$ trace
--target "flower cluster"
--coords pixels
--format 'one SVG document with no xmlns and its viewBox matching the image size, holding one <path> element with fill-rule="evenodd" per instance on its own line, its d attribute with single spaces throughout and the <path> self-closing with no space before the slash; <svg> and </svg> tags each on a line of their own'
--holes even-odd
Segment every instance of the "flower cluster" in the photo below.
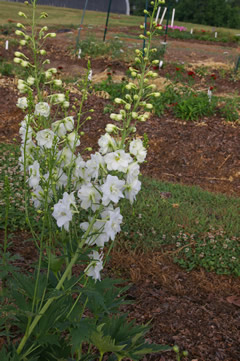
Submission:
<svg viewBox="0 0 240 361">
<path fill-rule="evenodd" d="M 35 54 L 32 58 L 40 57 L 40 67 L 22 53 L 16 51 L 14 61 L 29 69 L 29 75 L 26 80 L 18 80 L 18 93 L 26 95 L 19 98 L 16 105 L 26 113 L 20 127 L 20 135 L 22 140 L 21 149 L 20 165 L 24 171 L 26 183 L 30 189 L 30 199 L 39 214 L 48 213 L 48 219 L 51 218 L 52 228 L 59 229 L 71 238 L 72 234 L 81 239 L 80 243 L 89 256 L 90 263 L 86 268 L 85 273 L 96 280 L 100 280 L 100 272 L 102 268 L 103 255 L 102 250 L 106 243 L 113 241 L 121 229 L 122 217 L 118 203 L 125 198 L 132 204 L 141 188 L 141 183 L 139 179 L 140 165 L 146 158 L 146 150 L 141 139 L 135 135 L 137 122 L 145 122 L 148 118 L 153 107 L 152 102 L 161 95 L 149 81 L 158 75 L 150 69 L 154 66 L 158 66 L 160 60 L 151 60 L 156 49 L 151 49 L 150 45 L 156 26 L 152 18 L 150 25 L 150 29 L 145 36 L 148 41 L 143 51 L 136 50 L 135 66 L 130 68 L 132 80 L 126 86 L 127 93 L 123 98 L 115 98 L 115 104 L 119 107 L 119 111 L 110 115 L 112 122 L 106 125 L 106 133 L 98 140 L 99 149 L 87 158 L 82 156 L 77 150 L 80 143 L 80 112 L 73 116 L 66 113 L 69 104 L 68 99 L 63 92 L 55 93 L 57 88 L 62 88 L 62 81 L 56 78 L 57 69 L 48 67 L 45 71 L 44 65 L 51 62 L 45 58 L 44 42 L 49 37 L 54 37 L 54 33 L 47 33 L 47 26 L 42 27 L 37 38 L 30 38 L 22 24 L 17 25 L 22 30 L 17 30 L 16 34 L 21 37 L 21 45 L 31 45 Z M 89 66 L 86 78 L 86 87 L 83 94 L 87 93 L 87 87 L 91 70 Z M 50 91 L 41 91 L 47 87 Z M 21 17 L 27 17 L 22 12 Z M 42 13 L 40 17 L 46 15 Z"/>
</svg>

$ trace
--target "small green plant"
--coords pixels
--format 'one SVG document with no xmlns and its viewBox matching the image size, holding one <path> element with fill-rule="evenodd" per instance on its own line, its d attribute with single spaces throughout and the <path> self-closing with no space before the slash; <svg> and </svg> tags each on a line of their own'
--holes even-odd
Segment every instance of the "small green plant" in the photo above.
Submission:
<svg viewBox="0 0 240 361">
<path fill-rule="evenodd" d="M 13 64 L 3 59 L 0 59 L 0 74 L 6 76 L 12 76 L 13 74 Z"/>
<path fill-rule="evenodd" d="M 240 120 L 239 119 L 239 111 L 238 113 L 239 106 L 239 102 L 235 99 L 225 99 L 223 105 L 220 105 L 219 110 L 221 116 L 226 119 L 226 121 L 232 122 Z"/>
<path fill-rule="evenodd" d="M 202 117 L 212 115 L 216 110 L 216 106 L 217 102 L 215 97 L 209 98 L 208 94 L 204 92 L 200 92 L 196 93 L 194 91 L 186 89 L 187 88 L 182 88 L 183 93 L 179 100 L 173 108 L 173 111 L 176 116 L 183 120 L 189 121 L 193 121 L 198 120 Z"/>
<path fill-rule="evenodd" d="M 80 41 L 79 45 L 78 50 L 81 50 L 81 57 L 89 56 L 92 57 L 96 57 L 104 55 L 111 54 L 112 58 L 119 58 L 123 56 L 124 52 L 123 46 L 123 42 L 117 37 L 108 41 L 104 42 L 100 40 L 96 39 L 96 37 L 92 35 L 90 35 L 85 39 L 81 41 Z"/>
</svg>

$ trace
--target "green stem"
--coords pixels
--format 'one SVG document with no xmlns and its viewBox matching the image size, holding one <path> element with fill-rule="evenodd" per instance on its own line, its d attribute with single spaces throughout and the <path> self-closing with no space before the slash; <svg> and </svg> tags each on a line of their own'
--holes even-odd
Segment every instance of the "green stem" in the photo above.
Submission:
<svg viewBox="0 0 240 361">
<path fill-rule="evenodd" d="M 97 213 L 93 218 L 86 232 L 85 233 L 83 238 L 79 244 L 74 256 L 72 258 L 61 278 L 56 287 L 55 286 L 55 290 L 60 290 L 72 269 L 78 258 L 79 254 L 78 254 L 81 249 L 83 246 L 91 230 L 93 225 L 95 222 L 98 215 L 102 210 L 103 206 L 102 206 Z M 29 337 L 40 320 L 44 314 L 48 309 L 52 303 L 58 297 L 52 297 L 48 299 L 48 300 L 39 312 L 39 313 L 34 319 L 31 324 L 27 334 L 26 332 L 20 343 L 17 349 L 18 356 L 21 352 L 27 341 Z"/>
</svg>

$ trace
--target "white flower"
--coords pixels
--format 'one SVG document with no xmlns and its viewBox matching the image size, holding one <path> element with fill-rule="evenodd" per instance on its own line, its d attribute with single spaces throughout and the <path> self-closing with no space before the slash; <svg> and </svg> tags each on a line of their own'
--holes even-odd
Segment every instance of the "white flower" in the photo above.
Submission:
<svg viewBox="0 0 240 361">
<path fill-rule="evenodd" d="M 51 96 L 53 104 L 63 103 L 65 100 L 65 95 L 62 93 L 58 93 L 60 94 L 55 94 Z"/>
<path fill-rule="evenodd" d="M 108 175 L 105 182 L 101 187 L 101 189 L 103 193 L 102 203 L 105 205 L 108 205 L 111 200 L 113 203 L 117 203 L 118 202 L 120 198 L 124 198 L 124 196 L 122 192 L 123 189 L 125 184 L 125 181 L 121 180 L 116 176 Z"/>
<path fill-rule="evenodd" d="M 78 196 L 81 201 L 81 207 L 84 209 L 88 209 L 90 206 L 93 211 L 95 211 L 99 206 L 99 204 L 98 204 L 101 198 L 101 195 L 99 191 L 90 183 L 86 184 L 88 185 L 82 185 L 80 189 L 78 191 Z"/>
<path fill-rule="evenodd" d="M 38 132 L 37 131 L 36 138 L 37 142 L 40 147 L 43 147 L 49 149 L 52 147 L 53 142 L 54 138 L 54 134 L 52 130 L 48 129 L 45 129 Z"/>
<path fill-rule="evenodd" d="M 34 114 L 38 116 L 42 116 L 46 118 L 49 116 L 50 112 L 50 107 L 48 103 L 44 102 L 39 102 L 37 105 L 36 103 L 35 110 Z"/>
<path fill-rule="evenodd" d="M 86 164 L 85 162 L 80 155 L 78 155 L 75 161 L 75 162 L 72 174 L 72 180 L 77 183 L 81 183 L 83 179 L 87 184 L 90 180 L 90 176 L 89 176 L 87 171 L 86 170 Z"/>
<path fill-rule="evenodd" d="M 85 243 L 89 245 L 93 245 L 95 244 L 99 247 L 103 248 L 105 243 L 109 241 L 109 237 L 108 236 L 104 231 L 105 221 L 102 220 L 98 220 L 93 224 L 90 235 L 87 238 Z M 87 230 L 89 226 L 89 222 L 84 222 L 80 224 L 80 228 L 84 231 L 88 231 Z"/>
<path fill-rule="evenodd" d="M 52 129 L 57 135 L 59 137 L 63 138 L 66 134 L 67 131 L 62 120 L 57 120 L 59 121 L 56 121 L 51 125 Z"/>
<path fill-rule="evenodd" d="M 26 143 L 30 142 L 32 139 L 32 135 L 33 131 L 30 125 L 28 125 L 28 117 L 27 115 L 21 123 L 21 126 L 19 130 L 19 133 L 22 139 L 22 143 L 24 144 L 26 140 Z"/>
<path fill-rule="evenodd" d="M 122 149 L 111 153 L 106 154 L 104 158 L 105 161 L 107 165 L 107 169 L 111 171 L 112 170 L 117 170 L 122 172 L 126 172 L 128 167 L 129 163 L 131 163 L 133 160 L 130 155 L 123 150 Z"/>
<path fill-rule="evenodd" d="M 28 180 L 30 188 L 37 188 L 39 184 L 40 180 L 40 163 L 39 165 L 38 161 L 34 161 L 34 163 L 30 166 L 29 167 L 29 172 L 30 176 Z"/>
<path fill-rule="evenodd" d="M 98 141 L 98 145 L 100 146 L 100 150 L 99 148 L 100 153 L 105 154 L 112 151 L 116 150 L 116 143 L 114 139 L 107 133 L 104 135 L 102 135 Z"/>
<path fill-rule="evenodd" d="M 30 75 L 27 79 L 27 83 L 30 85 L 33 85 L 35 81 L 35 78 L 31 76 Z"/>
<path fill-rule="evenodd" d="M 38 207 L 39 209 L 43 200 L 43 190 L 41 186 L 37 186 L 33 191 L 32 193 L 32 197 L 31 200 L 33 201 L 34 207 L 38 209 Z"/>
<path fill-rule="evenodd" d="M 75 205 L 75 199 L 73 193 L 69 194 L 65 192 L 63 196 L 63 199 L 60 199 L 58 203 L 54 205 L 54 212 L 53 210 L 52 216 L 56 219 L 58 227 L 64 227 L 65 231 L 69 231 L 69 227 L 70 221 L 71 221 L 73 216 L 72 212 L 71 205 Z"/>
<path fill-rule="evenodd" d="M 99 173 L 100 169 L 104 169 L 105 168 L 105 164 L 104 159 L 101 154 L 97 152 L 98 153 L 92 154 L 91 155 L 91 159 L 86 162 L 87 171 L 89 175 L 90 176 L 96 180 L 99 176 L 100 175 Z"/>
<path fill-rule="evenodd" d="M 61 168 L 59 169 L 58 170 L 58 171 L 56 175 L 56 187 L 57 189 L 61 189 L 63 187 L 67 186 L 68 177 L 67 176 L 62 170 Z"/>
<path fill-rule="evenodd" d="M 60 156 L 60 159 L 62 163 L 60 164 L 63 166 L 68 166 L 74 161 L 75 157 L 74 153 L 72 151 L 69 147 L 64 147 L 61 152 L 60 152 L 58 156 Z"/>
<path fill-rule="evenodd" d="M 131 183 L 135 178 L 137 178 L 140 172 L 140 167 L 138 163 L 136 162 L 134 162 L 130 164 L 127 170 L 127 177 L 126 179 L 127 183 Z"/>
<path fill-rule="evenodd" d="M 67 138 L 67 142 L 70 147 L 72 148 L 76 147 L 80 145 L 80 142 L 79 137 L 76 132 L 70 132 L 72 133 L 68 134 Z"/>
<path fill-rule="evenodd" d="M 109 237 L 110 237 L 112 241 L 114 240 L 117 233 L 121 231 L 120 225 L 122 222 L 123 217 L 122 216 L 120 213 L 120 209 L 119 207 L 115 209 L 111 211 L 111 209 L 108 213 L 108 216 L 109 220 L 107 221 L 105 225 L 104 230 Z"/>
<path fill-rule="evenodd" d="M 141 183 L 136 177 L 131 183 L 127 183 L 126 186 L 124 193 L 127 199 L 129 199 L 130 203 L 132 204 L 136 198 L 136 196 L 140 190 L 141 188 Z"/>
<path fill-rule="evenodd" d="M 143 145 L 142 141 L 139 139 L 134 139 L 130 144 L 130 148 L 129 146 L 130 153 L 134 155 L 137 159 L 138 162 L 141 163 L 145 160 L 147 152 Z"/>
<path fill-rule="evenodd" d="M 90 258 L 94 260 L 91 262 L 89 267 L 87 267 L 86 274 L 90 277 L 92 277 L 95 281 L 98 280 L 100 281 L 101 279 L 100 272 L 103 268 L 103 263 L 102 261 L 103 257 L 102 253 L 101 256 L 97 251 L 93 251 L 92 254 L 89 255 L 89 259 Z"/>
<path fill-rule="evenodd" d="M 74 127 L 74 120 L 73 116 L 69 116 L 65 118 L 64 117 L 63 122 L 65 127 L 67 131 L 72 131 Z"/>
<path fill-rule="evenodd" d="M 21 109 L 25 110 L 28 106 L 27 98 L 25 97 L 20 97 L 22 98 L 18 98 L 18 100 L 16 106 L 20 108 Z"/>
</svg>

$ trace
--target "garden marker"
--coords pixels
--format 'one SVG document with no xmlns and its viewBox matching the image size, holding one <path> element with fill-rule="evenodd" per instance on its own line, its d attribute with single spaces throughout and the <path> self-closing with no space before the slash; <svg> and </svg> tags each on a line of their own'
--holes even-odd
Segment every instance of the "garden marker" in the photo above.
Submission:
<svg viewBox="0 0 240 361">
<path fill-rule="evenodd" d="M 159 63 L 159 69 L 161 69 L 163 65 L 163 61 L 161 60 Z"/>
<path fill-rule="evenodd" d="M 92 70 L 90 70 L 88 76 L 88 80 L 91 81 L 92 79 Z"/>
<path fill-rule="evenodd" d="M 109 0 L 108 11 L 107 15 L 105 28 L 104 33 L 103 41 L 105 41 L 106 37 L 107 30 L 108 28 L 108 24 L 110 12 L 111 8 L 112 0 Z"/>
<path fill-rule="evenodd" d="M 215 38 L 217 38 L 218 33 L 216 31 L 215 34 Z"/>
<path fill-rule="evenodd" d="M 80 38 L 80 34 L 82 27 L 82 26 L 84 19 L 85 14 L 88 2 L 88 0 L 86 0 L 85 3 L 84 9 L 82 15 L 80 26 L 78 29 L 78 34 L 76 42 L 76 51 L 77 51 L 79 44 Z"/>
<path fill-rule="evenodd" d="M 5 48 L 7 51 L 9 46 L 9 41 L 7 40 L 6 39 Z"/>
<path fill-rule="evenodd" d="M 158 8 L 155 20 L 156 24 L 157 24 L 158 21 L 161 8 L 162 7 L 158 7 Z"/>
<path fill-rule="evenodd" d="M 191 28 L 190 33 L 191 34 L 193 34 L 193 28 Z"/>
<path fill-rule="evenodd" d="M 164 19 L 167 9 L 167 8 L 166 6 L 163 12 L 162 16 L 159 23 L 161 25 Z"/>
<path fill-rule="evenodd" d="M 175 8 L 174 8 L 172 13 L 171 26 L 172 28 L 174 24 L 175 11 Z"/>
<path fill-rule="evenodd" d="M 78 59 L 81 59 L 81 54 L 82 50 L 80 49 L 79 48 L 78 55 Z"/>
</svg>

